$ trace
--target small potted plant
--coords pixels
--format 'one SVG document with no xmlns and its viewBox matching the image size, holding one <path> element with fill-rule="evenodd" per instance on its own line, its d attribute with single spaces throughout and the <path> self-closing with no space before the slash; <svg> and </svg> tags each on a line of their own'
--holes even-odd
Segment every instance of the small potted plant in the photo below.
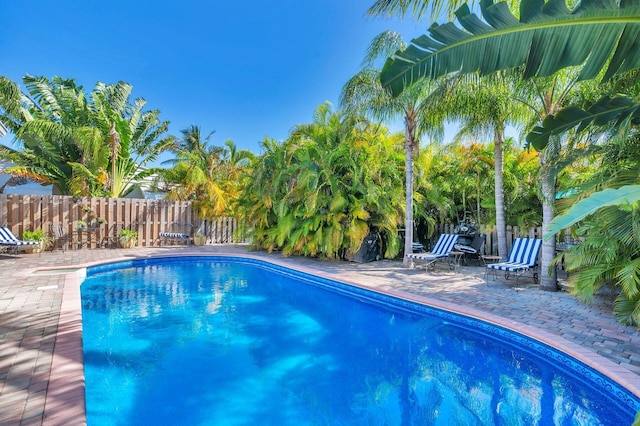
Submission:
<svg viewBox="0 0 640 426">
<path fill-rule="evenodd" d="M 31 250 L 32 253 L 38 253 L 43 250 L 49 247 L 52 242 L 52 238 L 47 235 L 45 235 L 43 229 L 39 229 L 34 231 L 23 231 L 22 238 L 26 241 L 34 241 L 39 242 L 39 246 L 34 246 Z"/>
<path fill-rule="evenodd" d="M 203 246 L 206 242 L 206 237 L 204 234 L 200 233 L 196 233 L 194 237 L 194 245 L 199 246 Z"/>
<path fill-rule="evenodd" d="M 124 229 L 120 231 L 119 238 L 120 243 L 123 248 L 132 248 L 136 246 L 138 237 L 138 232 Z"/>
<path fill-rule="evenodd" d="M 87 222 L 83 220 L 78 220 L 76 223 L 76 229 L 80 230 L 88 228 L 87 227 Z"/>
</svg>

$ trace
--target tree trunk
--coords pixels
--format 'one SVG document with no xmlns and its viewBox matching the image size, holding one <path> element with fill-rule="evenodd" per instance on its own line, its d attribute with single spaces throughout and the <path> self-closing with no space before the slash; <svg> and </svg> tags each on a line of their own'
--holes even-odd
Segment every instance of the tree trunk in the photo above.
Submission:
<svg viewBox="0 0 640 426">
<path fill-rule="evenodd" d="M 413 253 L 413 231 L 414 227 L 413 210 L 413 163 L 414 151 L 416 144 L 415 139 L 416 123 L 414 117 L 408 113 L 405 117 L 405 176 L 406 174 L 405 183 L 405 237 L 403 263 L 404 267 L 409 267 L 411 263 L 406 255 Z"/>
<path fill-rule="evenodd" d="M 507 251 L 506 230 L 504 201 L 503 178 L 503 154 L 504 126 L 496 126 L 494 133 L 494 150 L 495 184 L 495 197 L 496 219 L 496 228 L 498 243 L 498 254 L 502 260 L 506 260 L 508 255 Z"/>
<path fill-rule="evenodd" d="M 550 167 L 545 160 L 545 156 L 554 154 L 552 147 L 552 143 L 550 143 L 547 148 L 539 152 L 539 156 L 541 165 L 540 173 L 542 204 L 543 212 L 542 235 L 547 234 L 549 225 L 554 216 L 554 205 L 556 189 L 555 177 Z M 541 290 L 550 291 L 557 291 L 557 270 L 555 266 L 551 266 L 551 263 L 556 254 L 556 241 L 554 237 L 547 241 L 543 241 L 540 257 L 540 278 L 539 285 Z"/>
</svg>

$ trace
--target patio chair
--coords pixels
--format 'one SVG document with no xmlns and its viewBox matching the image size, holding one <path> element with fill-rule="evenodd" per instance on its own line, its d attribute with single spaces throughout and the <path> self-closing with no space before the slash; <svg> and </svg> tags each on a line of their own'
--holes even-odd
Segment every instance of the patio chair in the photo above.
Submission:
<svg viewBox="0 0 640 426">
<path fill-rule="evenodd" d="M 63 224 L 59 223 L 55 223 L 50 226 L 51 233 L 53 236 L 53 251 L 59 247 L 63 252 L 66 251 L 70 241 L 69 235 Z"/>
<path fill-rule="evenodd" d="M 438 259 L 448 258 L 452 250 L 458 239 L 458 235 L 452 234 L 441 234 L 439 238 L 431 252 L 406 254 L 411 261 L 411 266 L 413 267 L 416 260 L 425 262 L 425 269 L 434 264 Z"/>
<path fill-rule="evenodd" d="M 481 258 L 481 249 L 484 244 L 485 240 L 485 234 L 476 234 L 471 241 L 469 241 L 470 237 L 466 237 L 465 239 L 459 239 L 458 242 L 454 246 L 454 250 L 464 253 L 464 257 L 463 258 L 466 264 L 467 259 L 473 259 L 480 262 Z"/>
<path fill-rule="evenodd" d="M 0 246 L 6 247 L 7 251 L 13 251 L 16 255 L 20 249 L 24 249 L 29 246 L 40 245 L 40 241 L 27 241 L 19 240 L 8 227 L 0 227 Z"/>
<path fill-rule="evenodd" d="M 490 272 L 493 272 L 495 279 L 497 271 L 505 271 L 505 279 L 508 279 L 512 272 L 516 277 L 516 285 L 519 276 L 526 272 L 532 272 L 534 283 L 538 282 L 537 262 L 542 242 L 540 239 L 520 238 L 516 238 L 514 242 L 506 262 L 490 264 L 486 264 L 485 275 L 486 281 L 488 286 L 488 277 Z"/>
</svg>

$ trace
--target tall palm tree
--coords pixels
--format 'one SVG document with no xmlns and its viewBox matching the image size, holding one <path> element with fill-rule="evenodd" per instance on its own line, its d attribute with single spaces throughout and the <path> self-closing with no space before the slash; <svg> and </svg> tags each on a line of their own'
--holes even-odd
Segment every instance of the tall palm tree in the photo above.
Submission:
<svg viewBox="0 0 640 426">
<path fill-rule="evenodd" d="M 427 81 L 411 86 L 398 97 L 394 97 L 380 85 L 380 70 L 374 67 L 376 60 L 387 57 L 392 52 L 405 46 L 399 34 L 391 31 L 386 31 L 374 38 L 369 47 L 364 63 L 364 68 L 346 83 L 341 93 L 340 102 L 346 113 L 355 116 L 365 115 L 377 120 L 390 121 L 399 118 L 403 118 L 405 133 L 405 229 L 404 264 L 409 266 L 409 260 L 406 255 L 412 253 L 414 222 L 414 188 L 413 163 L 419 149 L 419 138 L 427 133 L 438 140 L 443 131 L 444 112 L 437 108 L 448 84 L 433 84 Z"/>
<path fill-rule="evenodd" d="M 501 258 L 506 259 L 507 255 L 506 227 L 504 197 L 503 166 L 503 149 L 505 138 L 505 130 L 508 125 L 521 125 L 527 121 L 529 111 L 519 102 L 514 99 L 513 94 L 517 78 L 512 73 L 498 73 L 482 79 L 472 76 L 460 80 L 458 84 L 444 101 L 449 112 L 449 117 L 460 122 L 463 126 L 458 136 L 471 135 L 475 137 L 488 136 L 492 138 L 494 147 L 494 182 L 496 221 L 496 228 L 498 240 L 498 253 Z"/>
<path fill-rule="evenodd" d="M 182 138 L 175 139 L 168 149 L 175 154 L 175 158 L 164 161 L 163 164 L 172 164 L 174 167 L 163 172 L 162 176 L 172 187 L 168 194 L 170 199 L 193 200 L 199 213 L 202 217 L 211 218 L 222 215 L 229 205 L 229 198 L 223 189 L 221 183 L 222 175 L 222 160 L 224 153 L 224 148 L 210 144 L 213 131 L 203 137 L 200 126 L 193 125 L 182 130 Z"/>
<path fill-rule="evenodd" d="M 577 72 L 563 70 L 550 77 L 530 79 L 519 83 L 513 96 L 531 111 L 533 118 L 527 129 L 531 130 L 533 123 L 542 122 L 548 117 L 554 115 L 572 101 L 576 102 L 582 88 L 590 83 L 579 83 L 577 79 Z M 555 215 L 555 210 L 554 206 L 557 192 L 557 177 L 561 170 L 581 155 L 583 151 L 576 149 L 569 149 L 566 138 L 554 137 L 544 149 L 538 150 L 539 163 L 541 167 L 538 175 L 543 216 L 542 227 L 543 235 L 547 233 L 549 226 Z M 553 260 L 556 255 L 556 239 L 543 241 L 540 260 L 542 271 L 548 271 L 540 276 L 540 286 L 542 290 L 553 291 L 557 290 L 557 272 Z M 596 86 L 590 85 L 590 92 L 596 92 Z"/>
<path fill-rule="evenodd" d="M 141 181 L 159 172 L 158 168 L 149 166 L 159 158 L 160 154 L 169 148 L 173 142 L 174 137 L 165 135 L 168 129 L 169 122 L 159 120 L 160 110 L 145 110 L 146 101 L 141 98 L 130 100 L 133 88 L 130 84 L 123 82 L 108 85 L 98 82 L 91 93 L 92 109 L 95 117 L 95 125 L 105 137 L 110 150 L 110 158 L 111 172 L 103 189 L 103 195 L 114 197 L 124 196 L 138 186 Z"/>
<path fill-rule="evenodd" d="M 504 4 L 481 3 L 481 11 L 485 21 L 470 13 L 469 8 L 464 6 L 457 11 L 458 21 L 463 28 L 456 28 L 453 23 L 430 27 L 430 35 L 414 40 L 414 44 L 388 61 L 381 75 L 382 84 L 397 95 L 415 81 L 424 78 L 437 78 L 452 72 L 478 72 L 485 74 L 524 65 L 523 78 L 549 76 L 566 67 L 580 66 L 579 79 L 593 79 L 603 72 L 602 81 L 609 81 L 613 76 L 640 68 L 638 33 L 640 22 L 636 2 L 609 3 L 597 1 L 582 2 L 572 9 L 558 4 L 547 8 L 545 4 L 524 3 L 518 18 L 509 14 Z M 620 129 L 631 120 L 639 120 L 637 99 L 605 96 L 587 110 L 570 106 L 549 117 L 527 137 L 537 149 L 546 148 L 550 135 L 562 135 L 575 127 L 580 131 L 592 124 L 615 123 L 614 127 Z M 619 197 L 608 192 L 609 203 L 629 203 L 630 197 Z M 581 211 L 594 202 L 603 203 L 603 197 L 594 193 L 595 198 L 579 207 Z M 575 222 L 570 220 L 565 222 L 567 226 Z"/>
</svg>

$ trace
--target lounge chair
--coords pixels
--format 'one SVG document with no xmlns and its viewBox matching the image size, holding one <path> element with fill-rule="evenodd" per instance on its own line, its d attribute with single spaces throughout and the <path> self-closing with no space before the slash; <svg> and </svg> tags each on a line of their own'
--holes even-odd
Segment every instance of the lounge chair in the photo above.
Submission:
<svg viewBox="0 0 640 426">
<path fill-rule="evenodd" d="M 537 262 L 542 240 L 538 239 L 522 238 L 516 238 L 514 242 L 506 262 L 487 264 L 485 271 L 485 277 L 488 285 L 488 277 L 490 272 L 494 272 L 494 277 L 498 270 L 505 271 L 505 277 L 507 280 L 512 272 L 516 277 L 516 284 L 519 276 L 526 272 L 532 272 L 534 282 L 538 282 Z"/>
<path fill-rule="evenodd" d="M 20 249 L 24 249 L 29 246 L 40 245 L 40 241 L 28 241 L 18 240 L 17 238 L 9 228 L 5 227 L 0 227 L 0 246 L 12 251 L 17 254 Z"/>
<path fill-rule="evenodd" d="M 189 245 L 192 240 L 191 233 L 193 228 L 193 224 L 172 223 L 169 231 L 163 231 L 159 233 L 159 245 L 178 244 L 184 244 Z"/>
<path fill-rule="evenodd" d="M 431 252 L 406 254 L 411 261 L 412 267 L 414 266 L 414 260 L 425 261 L 425 269 L 433 265 L 437 260 L 450 257 L 449 255 L 458 239 L 458 235 L 452 234 L 441 234 L 439 238 Z"/>
</svg>

